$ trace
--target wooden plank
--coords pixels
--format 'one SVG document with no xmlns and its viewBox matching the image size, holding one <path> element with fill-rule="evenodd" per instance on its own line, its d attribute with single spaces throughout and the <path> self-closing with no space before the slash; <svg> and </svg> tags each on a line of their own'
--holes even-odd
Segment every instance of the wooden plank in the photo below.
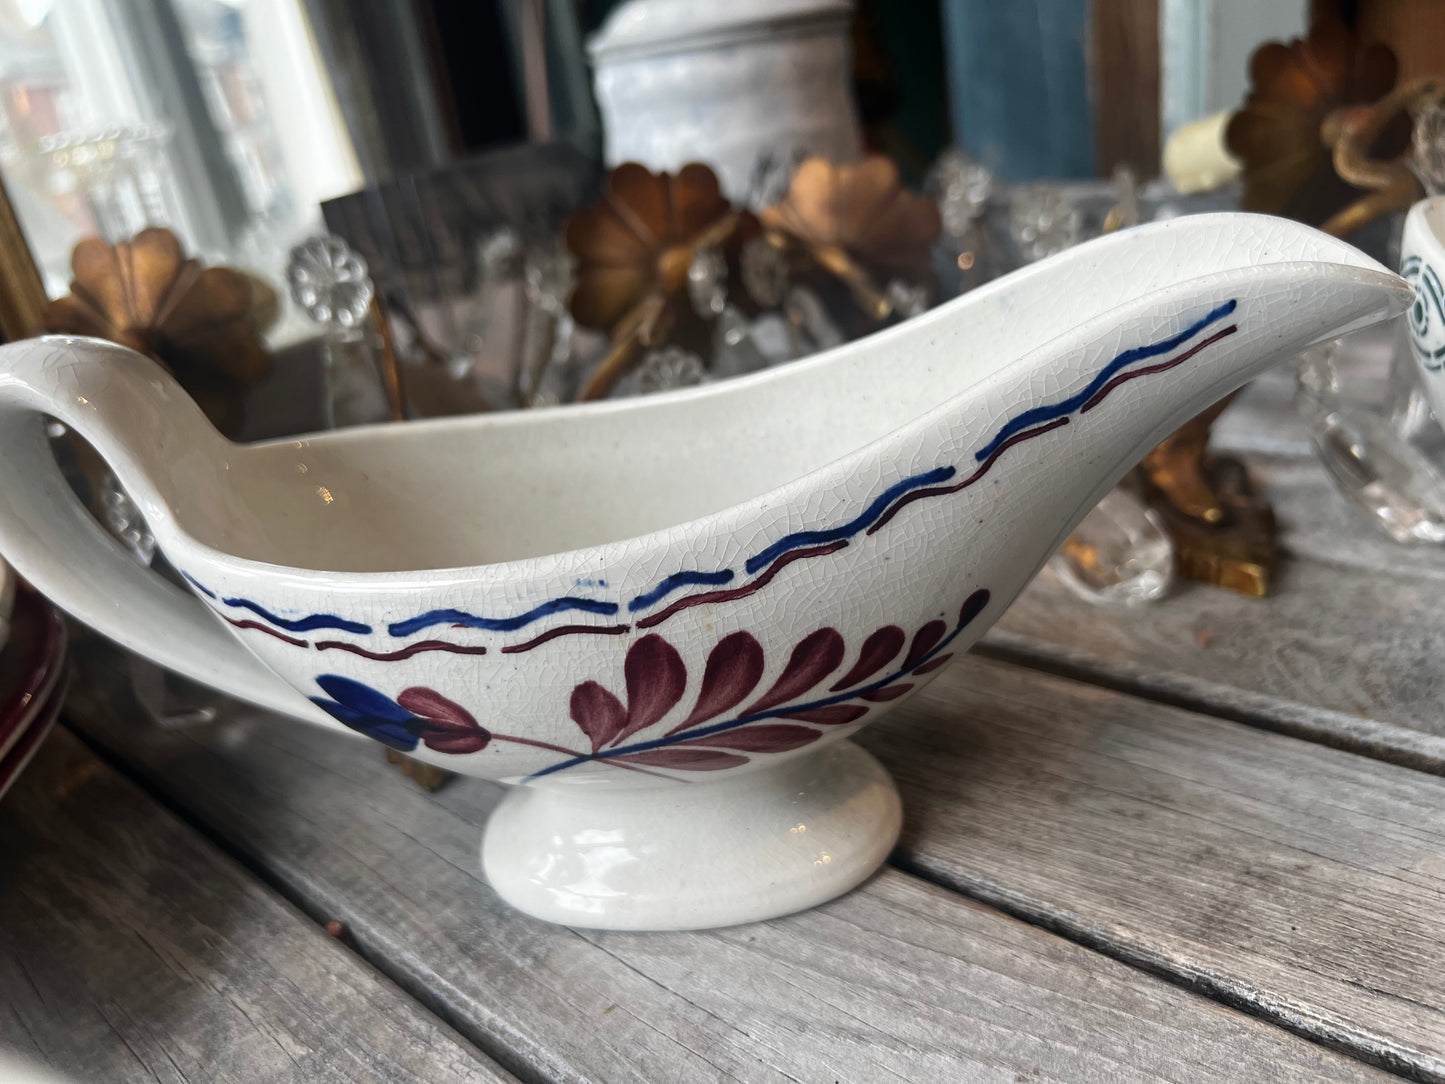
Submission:
<svg viewBox="0 0 1445 1084">
<path fill-rule="evenodd" d="M 895 870 L 887 871 L 860 890 L 821 909 L 772 922 L 704 933 L 627 934 L 572 931 L 527 919 L 499 902 L 478 873 L 477 845 L 482 824 L 501 793 L 496 785 L 461 777 L 431 796 L 388 769 L 376 747 L 254 713 L 191 729 L 141 727 L 119 684 L 98 685 L 100 660 L 93 644 L 80 648 L 84 673 L 69 716 L 85 733 L 314 913 L 341 918 L 362 952 L 406 989 L 424 993 L 464 1035 L 508 1065 L 526 1064 L 537 1077 L 560 1081 L 667 1080 L 846 1080 L 873 1081 L 1206 1079 L 1248 1064 L 1270 1079 L 1364 1078 L 1375 1070 Z"/>
<path fill-rule="evenodd" d="M 1440 706 L 1445 700 L 1445 668 L 1439 666 L 1445 583 L 1390 572 L 1356 573 L 1315 562 L 1289 562 L 1278 595 L 1261 601 L 1202 586 L 1185 586 L 1159 606 L 1123 611 L 1100 608 L 1081 601 L 1048 575 L 1038 578 L 985 639 L 980 652 L 1333 745 L 1445 775 L 1445 733 Z"/>
<path fill-rule="evenodd" d="M 0 808 L 0 1050 L 10 1050 L 81 1081 L 429 1081 L 492 1081 L 513 1080 L 362 961 L 97 759 L 63 728 L 57 728 Z"/>
<path fill-rule="evenodd" d="M 970 657 L 859 739 L 887 764 L 902 788 L 907 816 L 898 861 L 941 882 L 1324 1042 L 1339 1045 L 1418 1079 L 1445 1080 L 1445 931 L 1445 779 L 1001 663 Z"/>
<path fill-rule="evenodd" d="M 1222 445 L 1245 450 L 1251 471 L 1277 509 L 1284 556 L 1276 594 L 1262 601 L 1200 585 L 1181 585 L 1166 601 L 1134 609 L 1102 608 L 1079 599 L 1045 572 L 1030 586 L 984 640 L 982 652 L 1306 737 L 1445 775 L 1445 668 L 1437 663 L 1445 646 L 1445 548 L 1400 546 L 1386 537 L 1343 500 L 1309 450 L 1307 430 L 1288 408 L 1288 385 L 1274 373 L 1224 416 Z"/>
</svg>

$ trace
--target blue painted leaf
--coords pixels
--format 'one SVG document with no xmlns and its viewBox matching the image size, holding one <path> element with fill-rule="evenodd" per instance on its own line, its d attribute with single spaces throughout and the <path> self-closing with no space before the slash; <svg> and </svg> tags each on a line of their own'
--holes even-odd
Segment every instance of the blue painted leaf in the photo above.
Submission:
<svg viewBox="0 0 1445 1084">
<path fill-rule="evenodd" d="M 323 698 L 313 697 L 312 702 L 352 729 L 385 745 L 402 752 L 410 752 L 416 748 L 418 740 L 410 727 L 405 723 L 377 719 L 363 715 L 341 704 Z"/>
<path fill-rule="evenodd" d="M 407 752 L 415 750 L 418 744 L 418 738 L 409 728 L 402 724 L 396 723 L 378 722 L 361 731 L 368 736 L 398 751 Z"/>
<path fill-rule="evenodd" d="M 317 677 L 316 682 L 333 700 L 359 714 L 373 719 L 401 722 L 411 719 L 411 714 L 388 697 L 360 682 L 336 674 L 325 674 Z"/>
<path fill-rule="evenodd" d="M 367 717 L 343 705 L 322 697 L 309 697 L 312 702 L 346 725 L 359 730 L 363 729 Z"/>
</svg>

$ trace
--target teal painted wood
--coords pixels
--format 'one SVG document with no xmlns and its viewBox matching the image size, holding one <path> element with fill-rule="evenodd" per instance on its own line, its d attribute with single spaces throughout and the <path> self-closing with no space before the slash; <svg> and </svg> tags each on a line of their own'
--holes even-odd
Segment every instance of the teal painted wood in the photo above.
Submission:
<svg viewBox="0 0 1445 1084">
<path fill-rule="evenodd" d="M 1084 0 L 944 0 L 942 11 L 950 105 L 957 145 L 1010 181 L 1029 181 L 1044 178 L 1086 178 L 1094 176 L 1093 131 L 1086 63 L 1088 52 L 1088 3 Z"/>
</svg>

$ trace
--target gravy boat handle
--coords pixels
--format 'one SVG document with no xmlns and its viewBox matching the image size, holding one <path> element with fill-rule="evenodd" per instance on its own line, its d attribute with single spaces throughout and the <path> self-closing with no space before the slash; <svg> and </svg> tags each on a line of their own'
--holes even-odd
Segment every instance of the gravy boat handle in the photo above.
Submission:
<svg viewBox="0 0 1445 1084">
<path fill-rule="evenodd" d="M 170 458 L 191 460 L 192 469 L 203 469 L 211 448 L 223 462 L 225 442 L 177 383 L 156 364 L 133 352 L 97 339 L 42 337 L 0 347 L 0 554 L 58 606 L 128 649 L 229 694 L 280 713 L 343 729 L 247 651 L 198 600 L 137 562 L 86 510 L 62 475 L 49 447 L 45 415 L 55 416 L 86 439 L 113 470 L 157 531 L 170 521 L 170 510 L 153 483 L 152 470 Z"/>
</svg>

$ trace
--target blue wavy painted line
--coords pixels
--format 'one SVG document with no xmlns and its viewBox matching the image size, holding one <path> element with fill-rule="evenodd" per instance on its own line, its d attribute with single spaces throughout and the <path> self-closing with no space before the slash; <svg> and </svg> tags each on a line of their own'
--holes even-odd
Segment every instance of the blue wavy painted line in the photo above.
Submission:
<svg viewBox="0 0 1445 1084">
<path fill-rule="evenodd" d="M 569 596 L 546 602 L 525 613 L 509 618 L 492 618 L 480 617 L 455 609 L 437 609 L 407 620 L 393 623 L 388 626 L 388 632 L 394 637 L 405 637 L 438 624 L 446 624 L 497 632 L 515 631 L 536 620 L 556 613 L 573 610 L 596 614 L 615 615 L 620 607 L 615 603 Z"/>
<path fill-rule="evenodd" d="M 1238 300 L 1230 299 L 1178 334 L 1166 340 L 1121 352 L 1081 392 L 1059 403 L 1029 409 L 1010 419 L 974 457 L 983 463 L 1018 433 L 1074 413 L 1095 397 L 1119 371 L 1136 362 L 1172 351 L 1236 310 Z M 946 465 L 900 481 L 875 498 L 857 518 L 835 528 L 797 532 L 781 538 L 743 563 L 750 577 L 790 550 L 848 539 L 877 522 L 897 499 L 915 490 L 943 483 L 955 475 L 956 468 Z M 570 610 L 610 616 L 619 613 L 618 603 L 567 596 L 546 602 L 523 614 L 508 618 L 485 618 L 454 609 L 438 609 L 388 626 L 391 636 L 405 637 L 440 623 L 497 632 L 512 632 L 544 617 Z M 370 635 L 371 626 L 323 613 L 296 620 L 283 619 L 245 598 L 221 599 L 228 606 L 245 608 L 283 629 L 300 632 L 329 628 Z M 629 612 L 647 609 L 681 587 L 696 585 L 717 586 L 733 581 L 735 573 L 727 569 L 714 572 L 680 571 L 665 578 L 653 588 L 628 602 Z M 216 599 L 215 593 L 184 572 L 186 579 L 209 598 Z"/>
<path fill-rule="evenodd" d="M 314 614 L 301 619 L 291 620 L 275 615 L 251 600 L 240 598 L 225 598 L 221 600 L 227 606 L 247 609 L 273 624 L 288 631 L 305 632 L 327 628 L 360 634 L 369 634 L 373 631 L 371 626 L 328 614 Z"/>
<path fill-rule="evenodd" d="M 849 538 L 866 528 L 883 513 L 896 498 L 913 489 L 933 485 L 945 481 L 954 475 L 955 468 L 947 465 L 903 480 L 886 490 L 870 504 L 866 510 L 852 521 L 832 529 L 798 532 L 785 536 L 745 562 L 745 569 L 750 575 L 767 566 L 777 557 L 790 550 L 801 547 L 828 543 Z"/>
<path fill-rule="evenodd" d="M 717 586 L 729 583 L 734 577 L 734 572 L 726 569 L 715 572 L 681 571 L 670 575 L 661 581 L 656 587 L 633 598 L 628 604 L 629 612 L 635 612 L 649 607 L 660 601 L 673 591 L 686 586 L 699 585 Z"/>
<path fill-rule="evenodd" d="M 217 597 L 215 593 L 187 572 L 181 571 L 183 578 L 209 599 L 215 600 Z"/>
<path fill-rule="evenodd" d="M 1135 362 L 1169 352 L 1196 336 L 1208 327 L 1234 312 L 1237 306 L 1237 299 L 1230 299 L 1212 310 L 1197 322 L 1171 338 L 1152 344 L 1127 350 L 1118 355 L 1096 375 L 1087 387 L 1075 395 L 1058 403 L 1030 409 L 1010 419 L 990 441 L 975 456 L 976 461 L 982 462 L 1000 445 L 1015 433 L 1075 412 L 1097 394 L 1118 371 Z"/>
</svg>

